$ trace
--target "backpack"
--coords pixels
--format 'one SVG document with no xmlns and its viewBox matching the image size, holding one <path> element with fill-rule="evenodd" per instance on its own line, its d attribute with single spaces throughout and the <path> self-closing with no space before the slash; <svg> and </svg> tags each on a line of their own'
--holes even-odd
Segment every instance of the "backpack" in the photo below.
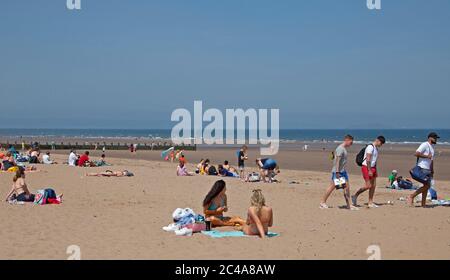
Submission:
<svg viewBox="0 0 450 280">
<path fill-rule="evenodd" d="M 248 176 L 248 182 L 259 182 L 260 180 L 260 175 L 258 173 L 254 172 L 252 173 Z"/>
<path fill-rule="evenodd" d="M 361 167 L 362 166 L 364 161 L 366 160 L 365 155 L 365 151 L 368 146 L 371 145 L 373 146 L 373 144 L 368 144 L 370 145 L 367 145 L 362 149 L 361 150 L 357 155 L 356 158 L 356 164 Z"/>
<path fill-rule="evenodd" d="M 214 176 L 218 175 L 217 168 L 216 170 L 215 166 L 210 166 L 208 170 L 208 175 L 212 175 Z"/>
</svg>

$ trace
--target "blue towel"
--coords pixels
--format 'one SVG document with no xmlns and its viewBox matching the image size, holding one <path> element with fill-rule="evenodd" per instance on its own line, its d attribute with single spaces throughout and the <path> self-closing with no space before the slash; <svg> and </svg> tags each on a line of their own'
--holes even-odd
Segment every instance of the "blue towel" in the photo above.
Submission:
<svg viewBox="0 0 450 280">
<path fill-rule="evenodd" d="M 202 231 L 202 234 L 209 236 L 213 238 L 236 237 L 253 237 L 251 236 L 246 235 L 241 231 L 221 231 L 213 230 L 211 231 Z M 279 236 L 279 234 L 271 232 L 269 232 L 266 236 L 270 238 Z"/>
</svg>

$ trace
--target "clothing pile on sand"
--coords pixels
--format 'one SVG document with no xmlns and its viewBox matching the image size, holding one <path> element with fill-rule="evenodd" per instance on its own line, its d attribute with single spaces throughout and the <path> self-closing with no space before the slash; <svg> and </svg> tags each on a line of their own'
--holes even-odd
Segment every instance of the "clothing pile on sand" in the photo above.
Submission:
<svg viewBox="0 0 450 280">
<path fill-rule="evenodd" d="M 201 215 L 196 214 L 191 208 L 178 208 L 173 212 L 172 217 L 174 222 L 166 226 L 162 229 L 167 232 L 174 232 L 178 236 L 191 236 L 195 233 L 203 231 L 206 229 L 205 218 Z"/>
</svg>

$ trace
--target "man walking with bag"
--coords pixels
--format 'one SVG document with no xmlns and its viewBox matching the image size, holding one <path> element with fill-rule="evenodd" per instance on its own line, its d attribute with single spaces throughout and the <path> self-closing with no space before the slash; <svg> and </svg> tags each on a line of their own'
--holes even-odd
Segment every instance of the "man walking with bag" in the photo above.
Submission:
<svg viewBox="0 0 450 280">
<path fill-rule="evenodd" d="M 412 207 L 414 204 L 414 198 L 420 194 L 422 194 L 421 206 L 424 207 L 426 206 L 426 200 L 428 192 L 431 186 L 431 182 L 434 176 L 434 157 L 435 153 L 434 146 L 437 142 L 440 137 L 435 133 L 433 132 L 428 135 L 428 141 L 421 144 L 414 155 L 417 157 L 417 164 L 410 172 L 413 179 L 423 184 L 423 187 L 420 188 L 410 196 L 409 195 L 408 202 Z"/>
</svg>

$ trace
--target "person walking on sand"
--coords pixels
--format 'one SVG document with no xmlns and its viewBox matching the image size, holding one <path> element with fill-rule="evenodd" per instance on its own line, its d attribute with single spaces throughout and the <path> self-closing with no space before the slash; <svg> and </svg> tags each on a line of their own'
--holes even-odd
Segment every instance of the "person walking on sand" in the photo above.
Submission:
<svg viewBox="0 0 450 280">
<path fill-rule="evenodd" d="M 385 144 L 386 140 L 384 136 L 378 136 L 372 144 L 367 145 L 364 151 L 364 159 L 362 163 L 362 174 L 365 182 L 365 186 L 359 189 L 352 197 L 352 202 L 353 206 L 357 206 L 357 200 L 360 194 L 364 193 L 365 191 L 369 190 L 368 208 L 379 208 L 373 201 L 374 196 L 376 187 L 376 181 L 378 176 L 377 169 L 377 165 L 379 153 L 378 150 L 380 148 Z"/>
<path fill-rule="evenodd" d="M 420 194 L 422 194 L 421 206 L 424 207 L 426 206 L 426 200 L 428 192 L 431 186 L 431 182 L 434 176 L 434 158 L 435 154 L 434 145 L 436 145 L 439 138 L 438 133 L 433 132 L 428 135 L 428 141 L 421 144 L 415 153 L 415 157 L 417 157 L 417 163 L 415 168 L 411 172 L 413 179 L 423 184 L 424 185 L 409 196 L 408 201 L 409 205 L 413 206 L 414 202 L 414 198 Z"/>
<path fill-rule="evenodd" d="M 348 154 L 347 149 L 353 145 L 354 137 L 350 135 L 346 135 L 343 142 L 336 149 L 334 153 L 333 166 L 332 170 L 331 183 L 329 187 L 326 191 L 324 195 L 320 204 L 320 209 L 327 209 L 329 208 L 326 203 L 328 199 L 332 192 L 336 189 L 342 188 L 344 191 L 344 196 L 348 210 L 358 210 L 358 208 L 352 205 L 351 206 L 350 187 L 349 177 L 346 170 L 346 166 L 348 161 Z M 342 177 L 345 181 L 344 183 L 342 180 L 340 184 L 336 184 L 334 180 L 341 180 Z"/>
</svg>

